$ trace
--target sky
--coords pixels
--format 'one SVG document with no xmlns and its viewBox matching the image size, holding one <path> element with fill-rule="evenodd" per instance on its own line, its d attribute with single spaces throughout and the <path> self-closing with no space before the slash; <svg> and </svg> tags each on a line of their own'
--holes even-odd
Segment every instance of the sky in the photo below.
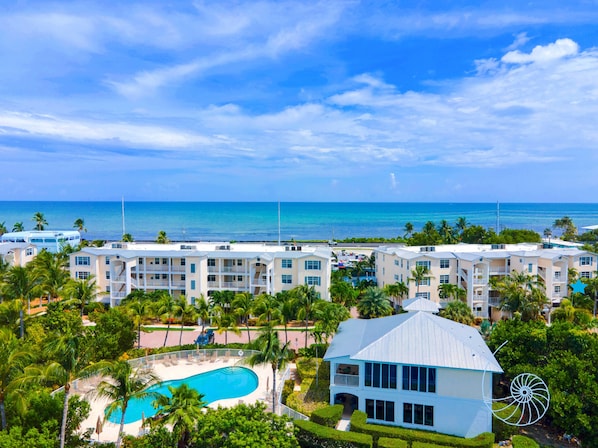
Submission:
<svg viewBox="0 0 598 448">
<path fill-rule="evenodd" d="M 516 202 L 595 202 L 598 185 L 598 0 L 488 1 L 283 1 L 85 1 L 17 0 L 0 3 L 0 200 L 93 200 L 201 201 Z"/>
</svg>

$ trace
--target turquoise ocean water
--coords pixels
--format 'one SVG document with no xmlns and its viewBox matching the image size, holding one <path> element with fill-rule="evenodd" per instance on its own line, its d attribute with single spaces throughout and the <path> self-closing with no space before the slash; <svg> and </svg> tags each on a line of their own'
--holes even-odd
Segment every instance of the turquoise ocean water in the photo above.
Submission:
<svg viewBox="0 0 598 448">
<path fill-rule="evenodd" d="M 453 225 L 458 217 L 465 216 L 469 223 L 495 228 L 497 224 L 497 203 L 305 203 L 280 203 L 281 240 L 338 239 L 353 237 L 394 237 L 402 235 L 405 223 L 411 222 L 418 231 L 429 219 L 437 224 L 444 219 Z M 263 202 L 125 202 L 125 230 L 137 240 L 154 240 L 159 230 L 164 230 L 171 240 L 235 241 L 276 241 L 278 237 L 278 204 Z M 42 212 L 48 222 L 47 229 L 71 229 L 76 218 L 83 218 L 88 231 L 82 236 L 87 239 L 120 239 L 122 233 L 121 202 L 32 202 L 0 201 L 0 219 L 10 231 L 16 222 L 23 222 L 26 229 L 34 228 L 32 217 L 35 212 Z M 565 216 L 570 216 L 578 227 L 598 224 L 598 204 L 500 203 L 499 228 L 528 228 L 541 232 L 552 225 L 555 219 Z"/>
</svg>

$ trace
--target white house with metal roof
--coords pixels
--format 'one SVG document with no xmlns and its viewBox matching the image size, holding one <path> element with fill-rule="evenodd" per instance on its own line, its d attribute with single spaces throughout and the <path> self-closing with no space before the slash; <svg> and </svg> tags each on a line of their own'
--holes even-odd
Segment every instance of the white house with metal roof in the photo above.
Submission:
<svg viewBox="0 0 598 448">
<path fill-rule="evenodd" d="M 34 244 L 40 250 L 45 249 L 53 253 L 59 252 L 65 247 L 69 245 L 76 248 L 81 242 L 81 237 L 79 232 L 75 230 L 67 230 L 63 231 L 53 230 L 30 230 L 32 231 L 8 232 L 0 236 L 0 242 L 23 243 Z"/>
<path fill-rule="evenodd" d="M 370 423 L 386 424 L 431 431 L 464 437 L 474 437 L 481 433 L 492 431 L 492 416 L 483 399 L 491 397 L 492 373 L 502 373 L 502 369 L 476 329 L 423 311 L 415 311 L 376 319 L 351 319 L 342 323 L 324 357 L 330 364 L 330 403 L 344 403 L 346 407 L 366 412 Z"/>
<path fill-rule="evenodd" d="M 135 290 L 151 291 L 165 291 L 176 297 L 185 295 L 191 303 L 201 296 L 207 298 L 216 291 L 250 292 L 256 296 L 263 293 L 272 294 L 290 289 L 303 284 L 312 285 L 322 298 L 328 299 L 331 264 L 331 250 L 325 246 L 308 246 L 304 245 L 278 246 L 254 243 L 223 243 L 193 242 L 166 244 L 113 242 L 101 247 L 86 247 L 70 255 L 70 266 L 71 276 L 76 279 L 86 279 L 93 275 L 100 290 L 106 293 L 103 297 L 110 302 L 111 306 L 118 305 L 122 299 Z"/>
</svg>

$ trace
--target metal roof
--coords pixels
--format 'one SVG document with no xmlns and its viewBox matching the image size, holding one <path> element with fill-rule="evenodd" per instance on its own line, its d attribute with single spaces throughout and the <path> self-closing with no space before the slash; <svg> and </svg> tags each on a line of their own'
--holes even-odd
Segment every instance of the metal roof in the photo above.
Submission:
<svg viewBox="0 0 598 448">
<path fill-rule="evenodd" d="M 438 304 L 428 299 L 419 297 L 408 299 L 403 301 L 403 309 L 408 312 L 419 311 L 435 313 L 438 313 L 440 308 Z"/>
<path fill-rule="evenodd" d="M 476 329 L 426 312 L 417 311 L 376 319 L 351 319 L 342 323 L 325 355 L 326 360 L 347 356 L 354 360 L 403 364 L 496 372 L 501 373 L 502 369 Z"/>
</svg>

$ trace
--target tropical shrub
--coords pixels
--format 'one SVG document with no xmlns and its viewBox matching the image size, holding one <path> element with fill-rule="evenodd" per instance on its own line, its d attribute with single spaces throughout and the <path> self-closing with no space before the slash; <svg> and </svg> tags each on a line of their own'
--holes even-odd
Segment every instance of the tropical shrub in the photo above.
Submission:
<svg viewBox="0 0 598 448">
<path fill-rule="evenodd" d="M 335 428 L 338 423 L 342 417 L 344 406 L 339 404 L 316 410 L 312 413 L 310 418 L 312 422 L 328 427 Z"/>
<path fill-rule="evenodd" d="M 310 421 L 297 420 L 293 423 L 298 430 L 296 437 L 301 448 L 372 448 L 372 436 L 365 434 L 360 434 L 338 430 L 323 426 Z"/>
<path fill-rule="evenodd" d="M 513 448 L 540 448 L 540 445 L 532 439 L 521 435 L 515 435 L 512 439 L 512 444 Z"/>
</svg>

